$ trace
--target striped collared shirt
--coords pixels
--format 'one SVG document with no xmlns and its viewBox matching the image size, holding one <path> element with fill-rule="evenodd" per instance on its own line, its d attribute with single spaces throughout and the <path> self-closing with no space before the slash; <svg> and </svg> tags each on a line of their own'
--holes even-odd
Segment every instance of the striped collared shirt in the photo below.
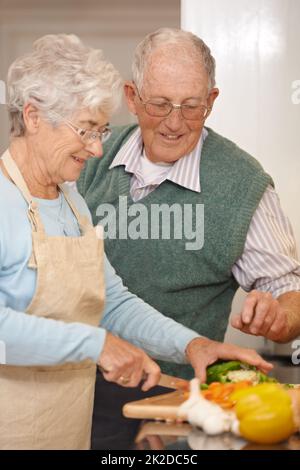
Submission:
<svg viewBox="0 0 300 470">
<path fill-rule="evenodd" d="M 140 128 L 138 128 L 124 145 L 118 153 L 109 168 L 110 169 L 120 165 L 125 165 L 125 171 L 132 173 L 131 184 L 131 197 L 136 201 L 143 198 L 163 182 L 167 179 L 192 191 L 201 192 L 199 167 L 200 167 L 201 154 L 203 143 L 208 134 L 207 130 L 203 129 L 201 136 L 196 146 L 191 153 L 181 158 L 171 165 L 165 166 L 165 171 L 158 172 L 151 184 L 143 184 L 140 162 L 143 155 L 143 143 Z M 153 167 L 158 166 L 153 163 Z"/>
<path fill-rule="evenodd" d="M 286 292 L 293 291 L 300 291 L 300 264 L 297 257 L 296 245 L 291 225 L 288 219 L 280 207 L 279 197 L 270 185 L 266 190 L 254 214 L 248 230 L 243 253 L 232 267 L 232 273 L 241 287 L 247 291 L 254 289 L 272 293 L 275 298 Z M 178 160 L 173 165 L 168 165 L 153 171 L 153 181 L 145 183 L 141 168 L 141 160 L 144 151 L 140 128 L 138 128 L 118 152 L 109 168 L 110 169 L 124 164 L 126 172 L 132 173 L 130 191 L 134 201 L 142 199 L 166 180 L 169 180 L 192 191 L 201 192 L 200 180 L 201 162 L 201 154 L 203 143 L 207 135 L 207 130 L 203 129 L 200 139 L 192 152 Z"/>
</svg>

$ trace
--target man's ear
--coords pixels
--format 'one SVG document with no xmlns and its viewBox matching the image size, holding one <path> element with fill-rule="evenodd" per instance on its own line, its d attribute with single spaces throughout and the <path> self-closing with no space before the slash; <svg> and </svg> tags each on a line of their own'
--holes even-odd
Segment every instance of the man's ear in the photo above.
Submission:
<svg viewBox="0 0 300 470">
<path fill-rule="evenodd" d="M 24 106 L 23 111 L 23 118 L 26 130 L 29 134 L 36 134 L 40 126 L 40 118 L 39 111 L 34 105 L 30 103 L 26 103 Z"/>
<path fill-rule="evenodd" d="M 219 89 L 217 88 L 212 88 L 209 93 L 207 100 L 207 104 L 209 109 L 211 110 L 213 106 L 214 102 L 218 96 L 219 94 Z"/>
<path fill-rule="evenodd" d="M 133 114 L 136 115 L 137 113 L 135 102 L 136 92 L 134 83 L 131 81 L 126 81 L 124 85 L 124 91 L 125 97 L 129 111 Z"/>
</svg>

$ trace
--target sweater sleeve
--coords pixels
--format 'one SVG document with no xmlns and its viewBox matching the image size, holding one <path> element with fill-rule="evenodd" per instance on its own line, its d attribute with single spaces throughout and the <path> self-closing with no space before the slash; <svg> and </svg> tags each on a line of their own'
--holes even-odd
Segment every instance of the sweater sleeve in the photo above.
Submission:
<svg viewBox="0 0 300 470">
<path fill-rule="evenodd" d="M 262 291 L 269 292 L 276 298 L 287 292 L 294 291 L 300 291 L 300 264 L 298 258 L 295 239 L 289 219 L 285 214 L 280 205 L 279 197 L 273 187 L 269 186 L 266 190 L 253 216 L 248 230 L 243 253 L 233 266 L 232 272 L 239 284 L 244 290 L 249 291 L 254 288 Z"/>
<path fill-rule="evenodd" d="M 186 363 L 185 350 L 189 342 L 200 335 L 169 318 L 163 315 L 139 298 L 128 291 L 105 256 L 105 273 L 107 300 L 101 325 L 106 329 L 141 348 L 148 354 L 157 359 L 178 363 Z"/>
<path fill-rule="evenodd" d="M 69 362 L 78 362 L 88 359 L 97 362 L 103 346 L 105 338 L 105 330 L 80 323 L 67 323 L 26 314 L 0 305 L 0 332 L 1 352 L 0 363 L 5 363 L 10 365 L 27 366 L 43 365 L 47 366 Z"/>
<path fill-rule="evenodd" d="M 78 362 L 89 358 L 96 363 L 101 352 L 104 342 L 106 333 L 104 329 L 81 323 L 68 323 L 26 314 L 24 304 L 27 300 L 22 298 L 27 289 L 31 289 L 31 277 L 29 281 L 16 263 L 26 263 L 26 252 L 19 248 L 17 238 L 13 236 L 15 225 L 11 226 L 4 216 L 7 212 L 7 208 L 1 211 L 0 250 L 0 363 L 19 366 L 52 365 L 70 362 Z M 74 193 L 75 202 L 79 205 L 80 211 L 90 216 L 84 201 L 80 202 L 80 196 Z M 5 193 L 5 187 L 2 191 L 12 205 L 12 209 L 15 214 L 18 201 L 13 199 L 11 193 Z M 21 306 L 12 305 L 8 295 L 9 291 L 13 297 L 19 298 L 17 303 Z M 11 252 L 19 254 L 11 258 Z M 21 284 L 23 288 L 17 291 L 17 287 Z M 25 231 L 22 226 L 20 231 Z"/>
</svg>

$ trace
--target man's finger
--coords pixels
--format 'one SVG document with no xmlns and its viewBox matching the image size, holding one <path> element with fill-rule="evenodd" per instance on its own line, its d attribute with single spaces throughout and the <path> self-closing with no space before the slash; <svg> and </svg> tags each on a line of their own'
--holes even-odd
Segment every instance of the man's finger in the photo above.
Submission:
<svg viewBox="0 0 300 470">
<path fill-rule="evenodd" d="M 264 294 L 259 300 L 256 305 L 255 310 L 255 314 L 252 320 L 250 327 L 250 331 L 254 334 L 259 334 L 260 331 L 271 322 L 273 321 L 276 311 L 276 302 L 273 302 L 273 298 L 272 298 L 271 294 Z"/>
<path fill-rule="evenodd" d="M 258 330 L 257 329 L 259 335 L 262 336 L 266 337 L 270 329 L 276 320 L 277 311 L 275 311 L 272 305 L 269 310 L 264 319 L 264 321 L 263 323 Z"/>
<path fill-rule="evenodd" d="M 241 317 L 242 321 L 244 324 L 248 324 L 252 321 L 255 314 L 255 308 L 258 301 L 259 295 L 260 294 L 256 291 L 251 291 L 246 298 L 243 309 L 241 313 Z"/>
<path fill-rule="evenodd" d="M 243 323 L 241 319 L 241 315 L 239 314 L 235 315 L 231 318 L 231 325 L 233 328 L 241 330 L 243 327 Z"/>
</svg>

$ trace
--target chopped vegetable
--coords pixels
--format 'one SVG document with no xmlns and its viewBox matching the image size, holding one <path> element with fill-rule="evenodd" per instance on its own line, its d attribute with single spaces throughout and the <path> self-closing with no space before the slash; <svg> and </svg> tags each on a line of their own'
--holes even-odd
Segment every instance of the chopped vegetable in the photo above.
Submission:
<svg viewBox="0 0 300 470">
<path fill-rule="evenodd" d="M 241 370 L 236 370 L 228 372 L 227 375 L 227 380 L 230 382 L 236 383 L 245 380 L 247 380 L 255 384 L 259 382 L 257 372 L 253 370 L 247 370 L 239 369 Z"/>
<path fill-rule="evenodd" d="M 202 396 L 208 400 L 214 402 L 220 406 L 224 409 L 230 409 L 234 407 L 235 401 L 231 399 L 231 395 L 235 392 L 252 386 L 252 383 L 249 381 L 241 381 L 234 383 L 225 383 L 225 384 L 218 382 L 214 382 L 207 386 L 207 390 L 202 390 Z"/>
<path fill-rule="evenodd" d="M 229 361 L 225 362 L 218 362 L 212 365 L 207 368 L 207 384 L 214 382 L 229 383 L 242 381 L 246 380 L 251 382 L 255 384 L 266 382 L 277 382 L 276 379 L 269 377 L 261 372 L 254 366 L 238 361 Z"/>
</svg>

